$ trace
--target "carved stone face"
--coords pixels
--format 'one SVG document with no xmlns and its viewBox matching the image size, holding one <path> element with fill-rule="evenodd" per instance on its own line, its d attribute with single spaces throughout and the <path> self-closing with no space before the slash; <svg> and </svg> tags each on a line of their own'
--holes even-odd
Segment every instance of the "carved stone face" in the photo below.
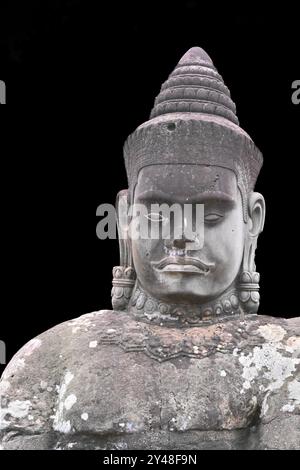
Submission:
<svg viewBox="0 0 300 470">
<path fill-rule="evenodd" d="M 140 171 L 134 193 L 134 203 L 147 205 L 149 216 L 159 224 L 171 224 L 170 231 L 171 237 L 154 239 L 131 239 L 133 261 L 140 284 L 151 296 L 165 301 L 178 303 L 202 303 L 219 296 L 234 282 L 240 270 L 243 254 L 246 226 L 243 219 L 242 200 L 234 171 L 215 166 L 174 164 L 147 166 Z M 188 244 L 200 238 L 200 226 L 196 227 L 194 217 L 193 222 L 194 239 L 187 238 L 185 234 L 185 223 L 181 223 L 182 236 L 174 235 L 175 224 L 174 219 L 160 219 L 151 209 L 151 204 L 180 204 L 183 210 L 184 204 L 192 204 L 194 212 L 196 204 L 204 204 L 204 242 L 201 248 L 190 250 Z M 199 238 L 196 237 L 199 227 Z"/>
</svg>

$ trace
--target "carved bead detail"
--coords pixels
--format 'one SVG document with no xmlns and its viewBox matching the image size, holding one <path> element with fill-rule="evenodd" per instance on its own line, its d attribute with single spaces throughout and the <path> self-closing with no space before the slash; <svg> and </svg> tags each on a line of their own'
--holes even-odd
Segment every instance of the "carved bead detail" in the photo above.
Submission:
<svg viewBox="0 0 300 470">
<path fill-rule="evenodd" d="M 138 298 L 136 304 L 136 308 L 140 310 L 141 309 L 143 308 L 146 300 L 146 298 L 145 294 L 141 293 Z"/>
<path fill-rule="evenodd" d="M 239 294 L 239 298 L 241 302 L 242 302 L 247 313 L 256 313 L 258 309 L 260 297 L 259 292 L 259 281 L 260 277 L 259 273 L 255 272 L 243 271 L 240 277 Z"/>
<path fill-rule="evenodd" d="M 148 313 L 152 313 L 155 309 L 156 304 L 155 303 L 153 300 L 149 299 L 148 299 L 145 304 L 145 308 L 144 306 L 146 312 Z"/>
<path fill-rule="evenodd" d="M 251 283 L 252 281 L 251 273 L 250 272 L 244 271 L 241 275 L 241 283 Z"/>
<path fill-rule="evenodd" d="M 130 266 L 115 266 L 113 269 L 113 282 L 112 280 L 113 287 L 111 292 L 112 298 L 112 305 L 115 310 L 126 310 L 128 306 L 129 299 L 131 298 L 132 290 L 134 286 L 136 277 L 135 270 Z"/>
<path fill-rule="evenodd" d="M 201 324 L 202 320 L 206 324 L 209 322 L 219 321 L 219 320 L 232 315 L 239 315 L 244 302 L 248 302 L 250 295 L 253 306 L 257 303 L 259 298 L 257 291 L 249 292 L 243 291 L 239 292 L 232 290 L 217 300 L 206 304 L 202 306 L 196 306 L 192 310 L 191 306 L 167 304 L 154 299 L 143 291 L 140 286 L 137 286 L 130 300 L 130 310 L 136 315 L 141 318 L 144 316 L 146 320 L 159 323 L 164 322 L 177 322 L 189 325 L 194 325 Z M 240 303 L 239 298 L 240 298 L 242 305 Z"/>
<path fill-rule="evenodd" d="M 208 309 L 205 309 L 202 315 L 203 319 L 205 319 L 210 318 L 213 314 L 213 312 L 211 308 L 206 308 Z"/>
<path fill-rule="evenodd" d="M 140 290 L 138 289 L 136 289 L 131 299 L 131 303 L 132 305 L 136 305 L 137 300 L 140 294 Z"/>
<path fill-rule="evenodd" d="M 250 292 L 246 291 L 241 291 L 239 297 L 241 302 L 242 302 L 246 303 L 250 298 Z"/>
<path fill-rule="evenodd" d="M 234 294 L 232 296 L 231 294 L 230 300 L 231 304 L 233 308 L 233 309 L 237 309 L 239 305 L 238 297 Z"/>
<path fill-rule="evenodd" d="M 223 302 L 223 308 L 226 313 L 230 313 L 232 310 L 232 308 L 230 300 L 226 299 Z"/>
<path fill-rule="evenodd" d="M 256 303 L 259 302 L 260 298 L 260 296 L 259 292 L 255 291 L 251 292 L 251 297 L 252 301 Z"/>
<path fill-rule="evenodd" d="M 222 306 L 219 304 L 218 303 L 215 307 L 214 311 L 216 315 L 220 315 L 222 312 Z"/>
<path fill-rule="evenodd" d="M 167 304 L 161 303 L 159 305 L 159 312 L 164 315 L 168 313 L 169 311 L 169 306 Z"/>
<path fill-rule="evenodd" d="M 117 298 L 121 298 L 124 294 L 124 292 L 122 287 L 115 287 L 114 290 L 114 296 Z"/>
</svg>

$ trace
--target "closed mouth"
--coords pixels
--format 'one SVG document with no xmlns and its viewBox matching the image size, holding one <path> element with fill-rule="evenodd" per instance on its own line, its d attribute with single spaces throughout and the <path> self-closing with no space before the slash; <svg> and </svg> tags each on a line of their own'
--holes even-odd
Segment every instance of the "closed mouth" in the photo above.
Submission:
<svg viewBox="0 0 300 470">
<path fill-rule="evenodd" d="M 157 262 L 153 262 L 151 263 L 154 268 L 155 269 L 162 272 L 172 272 L 195 273 L 205 275 L 207 275 L 211 269 L 215 264 L 209 264 L 192 257 L 186 256 L 168 256 Z"/>
</svg>

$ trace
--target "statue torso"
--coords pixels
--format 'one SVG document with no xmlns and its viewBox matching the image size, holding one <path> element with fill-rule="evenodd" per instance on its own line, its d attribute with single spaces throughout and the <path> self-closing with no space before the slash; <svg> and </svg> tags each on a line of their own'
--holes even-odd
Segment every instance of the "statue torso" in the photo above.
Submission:
<svg viewBox="0 0 300 470">
<path fill-rule="evenodd" d="M 272 414 L 284 413 L 288 416 L 294 415 L 300 405 L 293 397 L 293 390 L 297 391 L 297 373 L 299 378 L 300 320 L 286 320 L 248 314 L 243 322 L 235 319 L 204 327 L 173 328 L 135 321 L 129 314 L 105 310 L 88 314 L 57 326 L 28 343 L 15 357 L 5 371 L 0 387 L 2 398 L 2 427 L 7 435 L 3 444 L 6 448 L 26 447 L 47 448 L 151 449 L 252 448 L 267 447 L 267 443 L 262 439 L 258 430 L 262 423 L 272 420 Z M 272 399 L 273 395 L 282 398 L 277 402 Z"/>
</svg>

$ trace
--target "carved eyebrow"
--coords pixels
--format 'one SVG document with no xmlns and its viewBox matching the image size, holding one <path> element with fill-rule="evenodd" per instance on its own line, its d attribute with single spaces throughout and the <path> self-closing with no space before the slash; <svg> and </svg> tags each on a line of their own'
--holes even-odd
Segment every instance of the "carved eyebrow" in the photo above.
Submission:
<svg viewBox="0 0 300 470">
<path fill-rule="evenodd" d="M 137 200 L 140 201 L 148 201 L 150 202 L 155 201 L 174 202 L 174 197 L 171 195 L 162 191 L 156 190 L 146 190 L 141 193 L 137 196 Z"/>
<path fill-rule="evenodd" d="M 221 202 L 225 203 L 234 204 L 236 200 L 228 194 L 221 191 L 206 191 L 198 193 L 192 195 L 187 198 L 180 196 L 175 196 L 169 193 L 164 192 L 159 190 L 147 190 L 137 195 L 137 201 L 143 201 L 148 202 L 158 201 L 172 203 L 177 202 L 186 203 L 190 203 Z M 176 199 L 176 201 L 173 200 Z"/>
</svg>

